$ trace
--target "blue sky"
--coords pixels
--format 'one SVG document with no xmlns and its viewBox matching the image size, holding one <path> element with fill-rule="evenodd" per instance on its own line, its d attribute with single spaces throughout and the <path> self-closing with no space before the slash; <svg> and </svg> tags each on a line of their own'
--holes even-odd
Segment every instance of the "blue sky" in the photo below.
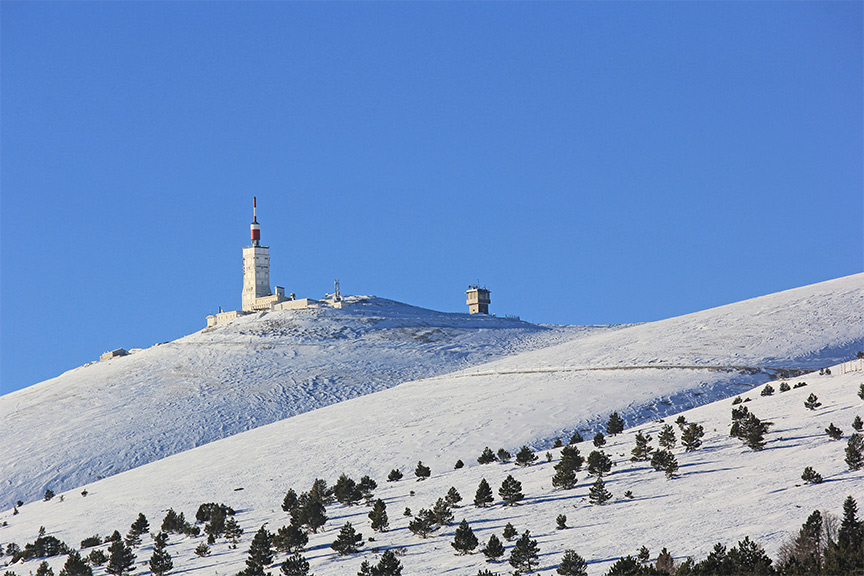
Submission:
<svg viewBox="0 0 864 576">
<path fill-rule="evenodd" d="M 373 294 L 443 311 L 465 311 L 464 289 L 478 280 L 492 289 L 492 311 L 542 323 L 598 324 L 656 320 L 854 273 L 864 270 L 864 71 L 862 2 L 330 2 L 1 2 L 0 7 L 1 233 L 0 385 L 3 393 L 55 376 L 117 347 L 144 347 L 201 329 L 210 310 L 240 308 L 241 247 L 247 244 L 252 195 L 257 195 L 263 242 L 271 247 L 271 279 L 299 296 L 321 297 L 339 277 L 344 294 Z"/>
</svg>

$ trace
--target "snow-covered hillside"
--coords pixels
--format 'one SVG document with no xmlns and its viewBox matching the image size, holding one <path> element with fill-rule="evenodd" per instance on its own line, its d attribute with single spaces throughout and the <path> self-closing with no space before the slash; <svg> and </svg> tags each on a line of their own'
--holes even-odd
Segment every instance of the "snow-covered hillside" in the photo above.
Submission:
<svg viewBox="0 0 864 576">
<path fill-rule="evenodd" d="M 655 448 L 662 421 L 649 421 L 610 439 L 604 449 L 615 463 L 605 481 L 614 499 L 603 505 L 592 505 L 586 496 L 593 481 L 583 469 L 573 490 L 552 489 L 551 480 L 560 451 L 541 451 L 538 463 L 524 469 L 512 463 L 477 464 L 482 442 L 458 444 L 467 413 L 419 417 L 424 398 L 404 405 L 406 398 L 395 394 L 402 386 L 291 418 L 146 465 L 87 486 L 86 498 L 76 490 L 21 507 L 19 514 L 0 513 L 0 543 L 34 541 L 41 525 L 52 535 L 77 548 L 79 540 L 97 533 L 105 536 L 115 529 L 125 533 L 140 511 L 145 513 L 155 531 L 169 506 L 191 518 L 201 502 L 223 502 L 235 508 L 244 535 L 236 551 L 220 538 L 207 558 L 198 558 L 192 550 L 204 539 L 173 536 L 168 550 L 174 557 L 175 574 L 234 574 L 244 567 L 245 555 L 254 532 L 264 524 L 272 532 L 289 522 L 280 505 L 286 489 L 307 490 L 313 475 L 332 481 L 343 471 L 356 479 L 370 471 L 379 484 L 374 496 L 385 500 L 391 528 L 380 534 L 370 530 L 367 506 L 328 505 L 324 530 L 312 535 L 304 553 L 316 576 L 355 574 L 363 559 L 375 559 L 385 549 L 399 549 L 406 574 L 476 574 L 481 567 L 507 574 L 510 542 L 502 564 L 488 565 L 479 550 L 459 557 L 450 545 L 457 523 L 465 517 L 483 547 L 493 533 L 500 537 L 507 522 L 537 539 L 540 550 L 540 573 L 549 574 L 558 564 L 565 549 L 574 549 L 589 562 L 589 575 L 603 574 L 618 557 L 649 547 L 653 559 L 666 546 L 679 561 L 688 556 L 703 559 L 716 541 L 730 546 L 747 536 L 763 545 L 771 557 L 815 508 L 837 515 L 847 494 L 864 504 L 864 470 L 849 471 L 843 453 L 855 415 L 864 416 L 864 402 L 856 395 L 864 379 L 864 363 L 856 361 L 832 367 L 832 375 L 809 374 L 788 383 L 806 382 L 807 386 L 786 391 L 762 397 L 758 388 L 742 393 L 749 411 L 772 423 L 764 451 L 753 451 L 728 434 L 733 401 L 726 399 L 684 412 L 685 419 L 705 427 L 704 445 L 691 453 L 675 446 L 680 476 L 670 480 L 646 463 L 629 461 L 636 431 L 649 432 Z M 409 532 L 403 510 L 408 506 L 415 514 L 444 496 L 452 485 L 462 496 L 461 507 L 454 509 L 454 521 L 425 540 Z M 503 437 L 485 439 L 490 446 L 515 446 L 532 436 L 531 416 L 506 411 L 505 406 L 516 404 L 508 387 L 495 402 L 511 427 Z M 329 548 L 344 523 L 350 521 L 367 539 L 359 553 L 341 557 Z M 525 498 L 518 507 L 503 506 L 496 490 L 508 473 L 521 482 Z M 424 444 L 438 456 L 430 478 L 419 483 L 411 474 Z M 494 506 L 476 509 L 471 503 L 481 478 L 485 478 L 496 492 Z M 552 388 L 531 390 L 537 404 L 552 407 L 569 401 Z M 818 485 L 804 485 L 800 475 L 806 466 L 813 466 L 826 480 Z M 8 567 L 19 576 L 35 570 L 39 559 Z M 149 559 L 153 543 L 148 536 L 137 552 L 139 564 Z M 402 481 L 385 483 L 386 470 L 396 467 L 406 472 Z M 843 439 L 831 440 L 823 430 L 832 423 L 843 429 Z M 815 410 L 806 409 L 803 402 L 813 392 L 822 404 Z M 566 514 L 568 530 L 556 529 L 556 516 Z M 578 445 L 584 456 L 594 449 L 589 440 Z M 49 559 L 57 574 L 65 558 Z M 271 571 L 276 574 L 285 554 L 279 554 Z M 464 459 L 466 467 L 454 470 L 456 459 Z M 375 420 L 386 416 L 386 422 L 376 428 Z M 136 574 L 151 573 L 140 564 Z M 104 566 L 93 573 L 103 576 Z"/>
<path fill-rule="evenodd" d="M 733 394 L 742 387 L 760 383 L 782 370 L 809 369 L 837 362 L 864 348 L 864 273 L 668 320 L 616 329 L 539 327 L 514 320 L 438 313 L 379 299 L 357 298 L 346 310 L 318 309 L 249 317 L 126 357 L 74 370 L 58 378 L 0 398 L 4 422 L 3 497 L 8 502 L 33 500 L 49 488 L 60 491 L 282 418 L 298 414 L 284 422 L 293 450 L 303 448 L 311 455 L 296 481 L 310 482 L 320 461 L 336 459 L 342 466 L 380 475 L 393 459 L 420 456 L 437 468 L 448 465 L 448 450 L 472 452 L 486 443 L 548 445 L 555 436 L 570 434 L 576 427 L 591 428 L 616 409 L 630 425 Z M 381 463 L 356 447 L 365 436 L 389 443 Z M 386 392 L 340 402 L 418 377 Z M 303 431 L 323 425 L 331 433 L 307 434 Z M 513 435 L 513 421 L 521 422 L 520 433 Z M 351 439 L 350 446 L 340 447 L 337 439 Z M 504 358 L 478 367 L 478 361 Z M 329 404 L 332 410 L 307 411 Z"/>
<path fill-rule="evenodd" d="M 328 308 L 264 313 L 246 317 L 126 356 L 84 366 L 34 386 L 0 397 L 2 459 L 0 465 L 0 508 L 41 497 L 47 487 L 67 489 L 290 416 L 415 379 L 444 374 L 506 356 L 545 347 L 590 334 L 618 329 L 614 327 L 539 326 L 513 319 L 436 312 L 374 297 L 349 297 L 343 310 Z"/>
</svg>

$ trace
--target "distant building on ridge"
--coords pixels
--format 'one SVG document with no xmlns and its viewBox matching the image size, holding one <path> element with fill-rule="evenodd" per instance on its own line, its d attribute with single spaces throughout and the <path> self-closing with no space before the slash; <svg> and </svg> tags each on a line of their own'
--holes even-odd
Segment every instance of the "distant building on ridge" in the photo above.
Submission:
<svg viewBox="0 0 864 576">
<path fill-rule="evenodd" d="M 470 285 L 466 293 L 466 302 L 469 308 L 469 314 L 489 314 L 488 307 L 491 302 L 490 291 L 485 287 L 481 287 L 477 285 Z"/>
</svg>

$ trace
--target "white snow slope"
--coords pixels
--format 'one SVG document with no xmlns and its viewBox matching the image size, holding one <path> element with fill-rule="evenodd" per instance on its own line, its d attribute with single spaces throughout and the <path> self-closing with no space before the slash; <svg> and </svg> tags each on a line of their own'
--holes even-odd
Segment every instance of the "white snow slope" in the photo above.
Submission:
<svg viewBox="0 0 864 576">
<path fill-rule="evenodd" d="M 58 377 L 0 397 L 2 459 L 0 463 L 0 508 L 40 498 L 47 487 L 65 490 L 222 438 L 332 403 L 387 388 L 408 380 L 443 374 L 502 357 L 619 327 L 540 326 L 512 319 L 436 312 L 374 297 L 350 297 L 342 310 L 327 308 L 266 313 L 248 316 L 131 355 L 75 368 Z"/>
<path fill-rule="evenodd" d="M 342 471 L 356 478 L 367 473 L 379 481 L 378 495 L 387 501 L 393 530 L 376 538 L 376 545 L 407 547 L 406 573 L 474 573 L 483 562 L 478 556 L 455 558 L 449 545 L 454 526 L 441 530 L 435 539 L 422 541 L 405 530 L 404 506 L 428 507 L 453 484 L 469 501 L 481 474 L 496 488 L 513 465 L 478 466 L 475 459 L 485 445 L 515 450 L 524 443 L 541 449 L 577 428 L 589 431 L 616 409 L 629 422 L 651 427 L 653 419 L 765 380 L 771 370 L 824 367 L 864 349 L 864 275 L 860 274 L 678 318 L 591 335 L 453 374 L 420 380 L 311 411 L 203 446 L 92 484 L 85 499 L 70 490 L 64 501 L 36 502 L 22 507 L 20 516 L 0 515 L 10 525 L 0 530 L 0 541 L 32 541 L 40 524 L 72 545 L 93 532 L 124 531 L 140 510 L 157 524 L 169 505 L 191 516 L 202 501 L 223 501 L 236 508 L 247 538 L 265 520 L 273 530 L 287 521 L 278 506 L 288 486 L 304 491 L 315 476 L 333 481 Z M 551 465 L 543 464 L 518 472 L 530 501 L 517 508 L 496 507 L 492 513 L 468 507 L 460 509 L 484 541 L 509 519 L 521 529 L 530 528 L 548 552 L 543 565 L 553 567 L 564 547 L 574 547 L 592 561 L 593 574 L 603 571 L 618 555 L 635 552 L 638 546 L 680 546 L 673 553 L 703 555 L 714 542 L 750 535 L 775 548 L 782 530 L 793 530 L 811 510 L 795 511 L 786 496 L 807 464 L 834 481 L 788 493 L 820 494 L 816 507 L 838 510 L 850 484 L 839 480 L 861 476 L 843 472 L 841 444 L 826 441 L 818 427 L 828 425 L 803 409 L 801 392 L 820 391 L 814 386 L 766 398 L 754 398 L 751 410 L 775 423 L 768 448 L 756 456 L 728 436 L 728 401 L 719 408 L 697 408 L 688 419 L 706 423 L 706 450 L 679 456 L 683 477 L 668 482 L 645 465 L 630 466 L 622 456 L 609 487 L 619 498 L 615 505 L 593 508 L 582 501 L 588 488 L 584 481 L 574 491 L 551 491 Z M 339 559 L 326 547 L 347 517 L 369 532 L 364 508 L 332 507 L 326 533 L 314 537 L 307 552 L 316 574 L 356 573 L 359 558 Z M 827 386 L 820 415 L 849 431 L 860 373 L 817 380 Z M 218 546 L 216 555 L 200 560 L 189 553 L 197 542 L 183 540 L 173 545 L 186 570 L 200 574 L 233 573 L 243 564 L 243 553 Z M 433 478 L 425 482 L 383 483 L 389 469 L 400 466 L 409 476 L 419 458 L 432 467 Z M 683 498 L 688 494 L 700 503 L 692 515 L 705 529 L 700 533 L 672 525 L 670 511 L 697 506 Z M 554 516 L 572 509 L 571 530 L 554 531 Z M 611 453 L 628 455 L 632 439 L 626 436 L 612 443 Z M 126 396 L 135 409 L 144 410 L 148 399 L 135 390 Z M 87 459 L 80 446 L 68 450 L 67 461 Z M 729 506 L 744 503 L 747 513 L 733 520 Z M 609 536 L 606 524 L 624 527 L 619 537 Z M 469 464 L 465 470 L 452 471 L 457 457 Z M 626 488 L 638 496 L 632 501 L 619 500 Z M 739 458 L 758 458 L 758 463 L 745 467 Z M 785 409 L 791 419 L 780 423 Z"/>
</svg>

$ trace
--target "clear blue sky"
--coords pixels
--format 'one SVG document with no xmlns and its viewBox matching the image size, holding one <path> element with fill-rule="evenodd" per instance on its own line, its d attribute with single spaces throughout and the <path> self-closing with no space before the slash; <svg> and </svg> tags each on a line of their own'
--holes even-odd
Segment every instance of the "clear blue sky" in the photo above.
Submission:
<svg viewBox="0 0 864 576">
<path fill-rule="evenodd" d="M 271 246 L 271 279 L 299 296 L 321 297 L 339 277 L 344 294 L 373 294 L 443 311 L 465 311 L 464 289 L 478 280 L 492 289 L 492 311 L 542 323 L 598 324 L 657 320 L 864 270 L 864 106 L 861 2 L 371 2 L 367 3 L 219 2 L 1 2 L 2 177 L 1 384 L 3 393 L 55 376 L 117 347 L 145 347 L 202 329 L 209 311 L 240 308 L 241 247 L 247 244 L 252 195 L 258 195 L 263 244 Z"/>
</svg>

